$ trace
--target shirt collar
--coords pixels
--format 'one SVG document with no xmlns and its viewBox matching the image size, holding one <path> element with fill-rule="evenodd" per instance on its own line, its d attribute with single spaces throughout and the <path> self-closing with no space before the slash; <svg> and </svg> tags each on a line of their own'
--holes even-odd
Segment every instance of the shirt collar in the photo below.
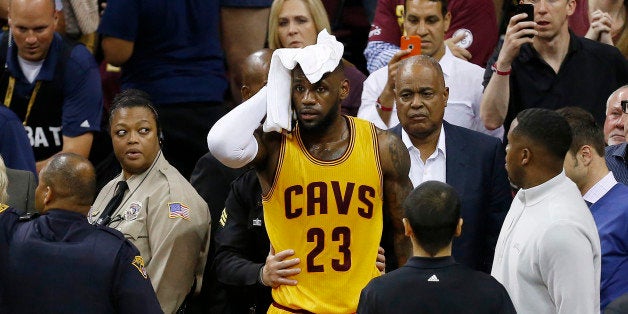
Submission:
<svg viewBox="0 0 628 314">
<path fill-rule="evenodd" d="M 59 34 L 55 33 L 52 41 L 41 69 L 33 84 L 37 81 L 52 81 L 54 77 L 54 73 L 61 45 L 62 40 Z M 12 38 L 12 49 L 8 49 L 7 60 L 6 60 L 8 69 L 12 76 L 25 82 L 28 82 L 25 77 L 22 71 L 17 58 L 17 47 Z"/>
<path fill-rule="evenodd" d="M 605 176 L 592 187 L 587 191 L 583 197 L 585 201 L 587 201 L 591 203 L 595 203 L 607 193 L 611 190 L 613 186 L 617 184 L 617 182 L 612 172 L 608 171 L 610 172 Z"/>
<path fill-rule="evenodd" d="M 519 55 L 520 61 L 527 62 L 534 58 L 538 59 L 542 59 L 538 52 L 534 48 L 532 44 L 526 43 L 521 47 Z M 579 50 L 581 45 L 577 39 L 575 34 L 569 29 L 569 42 L 568 51 L 565 59 L 571 55 Z"/>
<path fill-rule="evenodd" d="M 407 262 L 405 266 L 409 267 L 418 268 L 441 268 L 450 266 L 456 264 L 455 260 L 452 256 L 438 257 L 430 258 L 432 257 L 424 257 L 412 256 Z"/>
<path fill-rule="evenodd" d="M 442 153 L 445 158 L 446 156 L 445 133 L 444 129 L 443 124 L 441 124 L 441 128 L 438 141 L 437 144 L 437 151 L 443 152 Z M 406 131 L 402 128 L 401 130 L 401 134 L 402 140 L 408 150 L 414 149 L 412 148 L 419 150 L 412 143 Z"/>
<path fill-rule="evenodd" d="M 134 191 L 144 180 L 149 174 L 149 173 L 153 168 L 162 169 L 167 162 L 163 156 L 163 152 L 159 151 L 157 156 L 149 168 L 145 171 L 139 174 L 132 175 L 126 180 L 130 191 Z M 115 179 L 120 180 L 124 180 L 124 174 L 122 173 Z"/>
<path fill-rule="evenodd" d="M 541 184 L 527 189 L 520 189 L 516 196 L 523 204 L 530 206 L 535 204 L 541 201 L 550 195 L 554 193 L 554 188 L 560 185 L 566 180 L 568 180 L 563 169 L 560 174 Z"/>
<path fill-rule="evenodd" d="M 449 77 L 453 72 L 455 68 L 456 57 L 453 54 L 448 47 L 444 43 L 445 47 L 445 53 L 439 62 L 439 63 L 441 67 L 445 78 Z"/>
</svg>

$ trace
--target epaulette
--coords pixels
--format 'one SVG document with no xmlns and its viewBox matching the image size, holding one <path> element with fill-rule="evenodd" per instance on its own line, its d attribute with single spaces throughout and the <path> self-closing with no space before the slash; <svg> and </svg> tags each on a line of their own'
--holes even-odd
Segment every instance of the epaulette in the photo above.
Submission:
<svg viewBox="0 0 628 314">
<path fill-rule="evenodd" d="M 6 204 L 0 203 L 0 213 L 4 212 L 4 211 L 10 207 L 10 206 Z"/>
<path fill-rule="evenodd" d="M 23 222 L 32 220 L 40 216 L 40 213 L 36 212 L 37 213 L 28 213 L 23 215 L 18 218 L 18 221 Z"/>
<path fill-rule="evenodd" d="M 95 227 L 108 233 L 122 240 L 126 240 L 126 239 L 123 233 L 116 229 L 106 226 L 105 226 L 94 224 Z"/>
</svg>

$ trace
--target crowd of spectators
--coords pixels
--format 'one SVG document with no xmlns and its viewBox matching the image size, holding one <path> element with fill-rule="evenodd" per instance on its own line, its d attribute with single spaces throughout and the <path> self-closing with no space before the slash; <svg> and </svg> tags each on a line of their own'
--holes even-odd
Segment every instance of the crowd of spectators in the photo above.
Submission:
<svg viewBox="0 0 628 314">
<path fill-rule="evenodd" d="M 82 312 L 203 313 L 356 312 L 587 313 L 628 311 L 628 81 L 628 2 L 621 0 L 279 0 L 0 0 L 0 62 L 4 62 L 0 87 L 0 313 Z M 401 49 L 402 36 L 420 37 L 420 55 L 410 57 L 412 48 Z M 533 6 L 533 17 L 519 9 L 525 5 Z M 37 293 L 38 303 L 24 296 L 28 291 Z"/>
</svg>

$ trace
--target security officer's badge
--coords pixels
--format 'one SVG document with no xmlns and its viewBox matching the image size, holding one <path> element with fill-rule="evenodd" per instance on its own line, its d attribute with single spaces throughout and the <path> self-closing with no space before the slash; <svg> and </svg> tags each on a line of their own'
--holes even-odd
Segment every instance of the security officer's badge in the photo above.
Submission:
<svg viewBox="0 0 628 314">
<path fill-rule="evenodd" d="M 467 29 L 463 28 L 456 30 L 452 36 L 453 37 L 463 34 L 466 36 L 456 44 L 458 46 L 465 49 L 469 48 L 472 44 L 474 39 L 471 31 Z"/>
<path fill-rule="evenodd" d="M 125 210 L 124 215 L 124 220 L 127 221 L 131 221 L 137 219 L 137 218 L 142 207 L 142 203 L 140 202 L 131 202 L 128 208 Z"/>
<path fill-rule="evenodd" d="M 9 205 L 0 203 L 0 213 L 4 212 L 8 207 L 9 209 Z"/>
<path fill-rule="evenodd" d="M 146 279 L 147 277 L 147 273 L 145 269 L 144 262 L 141 256 L 135 256 L 133 262 L 132 260 L 132 265 L 137 268 L 141 275 Z"/>
</svg>

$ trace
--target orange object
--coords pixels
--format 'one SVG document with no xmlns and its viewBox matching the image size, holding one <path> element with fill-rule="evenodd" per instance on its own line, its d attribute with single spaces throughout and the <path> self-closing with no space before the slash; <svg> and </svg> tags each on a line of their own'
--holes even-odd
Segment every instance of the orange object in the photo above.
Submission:
<svg viewBox="0 0 628 314">
<path fill-rule="evenodd" d="M 420 55 L 421 53 L 421 37 L 419 36 L 402 36 L 400 42 L 400 48 L 403 50 L 411 49 L 411 52 L 407 55 L 404 56 L 400 59 L 404 59 L 413 56 Z"/>
</svg>

